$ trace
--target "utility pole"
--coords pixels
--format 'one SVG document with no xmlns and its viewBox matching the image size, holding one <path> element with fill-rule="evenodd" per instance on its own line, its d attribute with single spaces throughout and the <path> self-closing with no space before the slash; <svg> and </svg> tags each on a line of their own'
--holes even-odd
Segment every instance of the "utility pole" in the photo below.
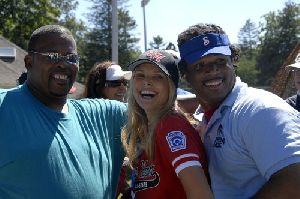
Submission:
<svg viewBox="0 0 300 199">
<path fill-rule="evenodd" d="M 151 0 L 141 0 L 141 7 L 143 8 L 143 12 L 144 28 L 144 46 L 146 52 L 147 50 L 147 38 L 146 23 L 145 8 L 145 7 L 149 2 Z"/>
<path fill-rule="evenodd" d="M 112 12 L 112 61 L 116 63 L 117 65 L 118 61 L 118 13 L 117 4 L 117 0 L 111 0 Z"/>
</svg>

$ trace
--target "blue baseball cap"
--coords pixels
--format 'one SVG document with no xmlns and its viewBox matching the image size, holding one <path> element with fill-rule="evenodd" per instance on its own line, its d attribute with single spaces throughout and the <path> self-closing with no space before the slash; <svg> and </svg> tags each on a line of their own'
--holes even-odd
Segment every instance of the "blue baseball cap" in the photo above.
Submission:
<svg viewBox="0 0 300 199">
<path fill-rule="evenodd" d="M 222 54 L 228 56 L 232 55 L 231 54 L 229 37 L 225 34 L 211 33 L 205 33 L 207 34 L 200 35 L 192 38 L 182 45 L 179 48 L 181 59 L 186 60 L 184 61 L 188 64 L 192 64 L 194 63 L 202 57 L 211 54 Z"/>
</svg>

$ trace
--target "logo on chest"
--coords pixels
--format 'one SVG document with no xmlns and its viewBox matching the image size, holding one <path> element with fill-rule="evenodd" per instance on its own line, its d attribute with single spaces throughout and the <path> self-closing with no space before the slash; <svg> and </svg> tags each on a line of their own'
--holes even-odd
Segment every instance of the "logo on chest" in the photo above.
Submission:
<svg viewBox="0 0 300 199">
<path fill-rule="evenodd" d="M 214 142 L 214 147 L 218 148 L 222 148 L 222 147 L 225 143 L 225 139 L 223 131 L 223 127 L 222 124 L 220 124 L 217 130 L 217 134 L 215 139 Z"/>
<path fill-rule="evenodd" d="M 140 191 L 146 189 L 152 188 L 157 186 L 159 184 L 160 180 L 159 174 L 155 171 L 155 166 L 147 160 L 142 160 L 141 163 L 140 168 L 137 169 L 136 173 L 135 180 L 133 188 L 134 188 L 134 192 Z"/>
</svg>

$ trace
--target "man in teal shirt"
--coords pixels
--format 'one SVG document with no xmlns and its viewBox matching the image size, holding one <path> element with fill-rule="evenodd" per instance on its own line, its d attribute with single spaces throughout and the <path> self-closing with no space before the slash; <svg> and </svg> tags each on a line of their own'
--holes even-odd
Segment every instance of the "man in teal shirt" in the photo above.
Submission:
<svg viewBox="0 0 300 199">
<path fill-rule="evenodd" d="M 27 80 L 24 85 L 6 90 L 0 90 L 0 198 L 28 198 L 32 199 L 51 198 L 87 198 L 91 199 L 108 198 L 115 198 L 115 192 L 123 157 L 120 139 L 120 130 L 125 123 L 127 106 L 116 101 L 83 99 L 79 100 L 67 99 L 67 95 L 75 80 L 79 67 L 79 60 L 75 41 L 70 31 L 59 25 L 48 25 L 35 30 L 31 36 L 28 47 L 28 55 L 24 58 L 26 68 L 28 72 Z"/>
</svg>

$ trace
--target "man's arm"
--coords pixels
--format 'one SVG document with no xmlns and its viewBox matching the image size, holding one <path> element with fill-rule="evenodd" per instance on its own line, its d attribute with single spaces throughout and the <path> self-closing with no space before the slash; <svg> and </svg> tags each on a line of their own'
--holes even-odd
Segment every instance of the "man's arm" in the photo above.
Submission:
<svg viewBox="0 0 300 199">
<path fill-rule="evenodd" d="M 273 174 L 269 180 L 257 193 L 253 198 L 254 199 L 278 199 L 295 198 L 299 198 L 300 194 L 300 163 L 295 163 L 284 168 Z"/>
</svg>

